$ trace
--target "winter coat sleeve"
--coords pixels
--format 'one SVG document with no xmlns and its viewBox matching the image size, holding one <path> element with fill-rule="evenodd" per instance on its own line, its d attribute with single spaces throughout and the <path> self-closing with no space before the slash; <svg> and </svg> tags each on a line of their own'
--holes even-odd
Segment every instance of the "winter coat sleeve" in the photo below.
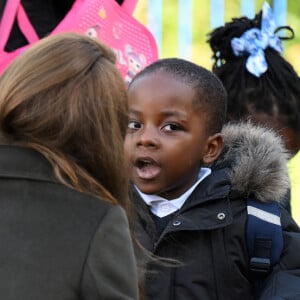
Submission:
<svg viewBox="0 0 300 300">
<path fill-rule="evenodd" d="M 283 211 L 281 219 L 283 229 L 284 247 L 279 264 L 275 266 L 272 272 L 265 281 L 265 284 L 259 299 L 262 300 L 291 300 L 300 299 L 300 230 L 296 223 L 291 218 L 287 212 Z"/>
<path fill-rule="evenodd" d="M 109 300 L 132 300 L 138 299 L 138 284 L 136 264 L 132 242 L 130 235 L 128 222 L 124 210 L 117 206 L 110 208 L 101 222 L 90 246 L 89 252 L 83 272 L 81 299 L 88 300 L 104 299 Z"/>
</svg>

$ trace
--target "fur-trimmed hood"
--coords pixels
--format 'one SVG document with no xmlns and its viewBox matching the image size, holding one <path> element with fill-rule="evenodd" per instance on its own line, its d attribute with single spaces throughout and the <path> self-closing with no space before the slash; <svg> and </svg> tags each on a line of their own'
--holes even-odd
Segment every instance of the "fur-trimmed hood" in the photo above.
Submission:
<svg viewBox="0 0 300 300">
<path fill-rule="evenodd" d="M 235 124 L 229 124 L 224 127 L 222 132 L 224 137 L 224 148 L 220 157 L 212 168 L 217 168 L 224 164 L 226 165 L 230 164 L 231 168 L 230 174 L 232 189 L 244 193 L 251 194 L 257 199 L 263 201 L 273 200 L 278 201 L 282 200 L 287 192 L 289 187 L 289 180 L 287 167 L 288 155 L 283 145 L 281 138 L 272 130 L 254 125 L 249 122 Z"/>
</svg>

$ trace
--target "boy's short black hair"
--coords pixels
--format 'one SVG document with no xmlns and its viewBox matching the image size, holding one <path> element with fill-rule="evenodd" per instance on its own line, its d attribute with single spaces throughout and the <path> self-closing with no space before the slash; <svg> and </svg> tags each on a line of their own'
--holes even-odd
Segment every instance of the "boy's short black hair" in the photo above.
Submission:
<svg viewBox="0 0 300 300">
<path fill-rule="evenodd" d="M 227 96 L 226 91 L 221 82 L 212 72 L 192 62 L 178 58 L 164 58 L 166 59 L 161 59 L 149 65 L 136 75 L 131 84 L 132 85 L 137 79 L 152 73 L 161 72 L 165 72 L 194 89 L 196 104 L 198 103 L 203 108 L 204 108 L 209 115 L 207 129 L 213 133 L 220 132 L 225 120 L 227 104 Z"/>
</svg>

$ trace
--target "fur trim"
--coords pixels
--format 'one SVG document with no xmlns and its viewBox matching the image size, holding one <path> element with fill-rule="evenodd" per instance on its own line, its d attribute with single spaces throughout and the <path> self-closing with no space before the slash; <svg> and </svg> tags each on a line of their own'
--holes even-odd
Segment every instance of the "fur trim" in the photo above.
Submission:
<svg viewBox="0 0 300 300">
<path fill-rule="evenodd" d="M 217 163 L 217 165 L 230 162 L 231 166 L 230 176 L 232 184 L 232 189 L 241 192 L 251 194 L 259 200 L 264 201 L 272 200 L 279 201 L 284 197 L 289 187 L 289 180 L 287 167 L 288 155 L 284 147 L 280 136 L 270 129 L 251 124 L 250 122 L 235 124 L 229 124 L 224 127 L 222 132 L 224 136 L 224 148 L 220 158 Z"/>
</svg>

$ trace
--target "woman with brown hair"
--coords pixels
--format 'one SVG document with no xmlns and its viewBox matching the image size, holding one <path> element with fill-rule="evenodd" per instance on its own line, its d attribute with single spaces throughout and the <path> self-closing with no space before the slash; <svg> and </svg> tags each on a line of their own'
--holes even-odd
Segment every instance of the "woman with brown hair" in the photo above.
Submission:
<svg viewBox="0 0 300 300">
<path fill-rule="evenodd" d="M 0 222 L 1 254 L 0 282 L 1 298 L 8 300 L 13 299 L 138 299 L 138 289 L 136 266 L 126 213 L 128 197 L 127 178 L 124 170 L 123 143 L 127 125 L 127 98 L 125 86 L 116 66 L 114 54 L 108 47 L 93 39 L 74 33 L 67 33 L 45 38 L 17 57 L 0 78 Z"/>
</svg>

